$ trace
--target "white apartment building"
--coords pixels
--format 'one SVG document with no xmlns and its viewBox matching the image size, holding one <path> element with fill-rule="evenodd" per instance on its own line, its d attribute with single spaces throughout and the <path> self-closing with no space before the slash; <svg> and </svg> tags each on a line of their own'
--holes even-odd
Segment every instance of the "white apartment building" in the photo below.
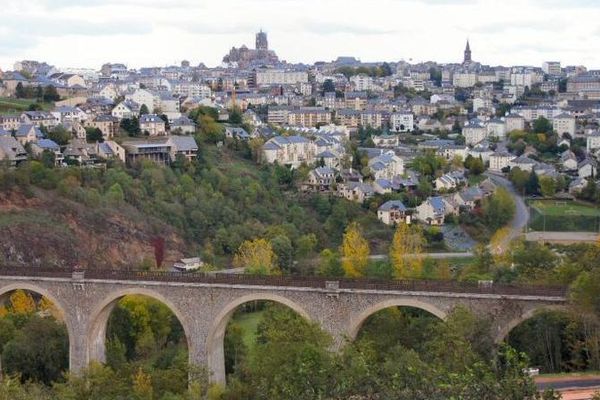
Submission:
<svg viewBox="0 0 600 400">
<path fill-rule="evenodd" d="M 516 130 L 524 130 L 525 126 L 525 120 L 521 115 L 517 114 L 512 114 L 507 115 L 504 120 L 505 122 L 505 129 L 507 133 L 509 133 Z"/>
<path fill-rule="evenodd" d="M 575 135 L 576 127 L 576 121 L 575 117 L 567 113 L 563 113 L 556 116 L 552 121 L 553 126 L 553 130 L 560 135 L 567 133 L 572 137 Z"/>
<path fill-rule="evenodd" d="M 373 90 L 373 78 L 365 74 L 357 74 L 359 75 L 352 76 L 349 81 L 353 84 L 356 91 L 366 91 Z"/>
<path fill-rule="evenodd" d="M 505 151 L 501 152 L 497 152 L 490 155 L 489 160 L 489 169 L 493 171 L 500 172 L 504 168 L 510 166 L 510 161 L 515 158 L 515 156 Z"/>
<path fill-rule="evenodd" d="M 546 74 L 554 76 L 557 76 L 561 75 L 561 63 L 558 61 L 547 61 L 542 64 L 542 69 L 544 72 Z"/>
<path fill-rule="evenodd" d="M 390 127 L 393 132 L 410 132 L 414 130 L 414 117 L 412 113 L 408 112 L 399 112 L 390 114 Z"/>
<path fill-rule="evenodd" d="M 588 152 L 591 152 L 595 150 L 600 148 L 600 132 L 594 132 L 586 137 L 586 148 Z"/>
<path fill-rule="evenodd" d="M 465 138 L 465 143 L 468 145 L 474 145 L 479 143 L 486 139 L 487 135 L 487 128 L 483 125 L 477 120 L 472 120 L 466 125 L 462 128 L 462 133 Z"/>
<path fill-rule="evenodd" d="M 255 82 L 256 86 L 280 85 L 285 84 L 293 85 L 299 83 L 308 83 L 308 73 L 305 71 L 289 71 L 278 69 L 259 69 L 255 71 Z"/>
<path fill-rule="evenodd" d="M 453 85 L 456 87 L 466 88 L 475 86 L 477 82 L 477 75 L 474 73 L 455 73 L 453 77 Z"/>
</svg>

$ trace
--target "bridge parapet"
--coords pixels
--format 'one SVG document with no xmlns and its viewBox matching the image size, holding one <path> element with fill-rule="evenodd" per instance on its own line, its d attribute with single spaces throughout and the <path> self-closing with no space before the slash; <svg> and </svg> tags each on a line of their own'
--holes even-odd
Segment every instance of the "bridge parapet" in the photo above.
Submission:
<svg viewBox="0 0 600 400">
<path fill-rule="evenodd" d="M 311 277 L 279 276 L 265 276 L 238 274 L 203 273 L 195 272 L 153 271 L 132 270 L 128 269 L 121 270 L 60 268 L 16 267 L 0 267 L 0 276 L 11 277 L 29 276 L 34 277 L 61 278 L 71 278 L 75 280 L 115 280 L 119 281 L 193 283 L 275 287 L 306 288 L 332 290 L 354 289 L 359 290 L 424 292 L 443 292 L 447 293 L 509 295 L 557 297 L 567 297 L 567 287 L 559 286 L 492 284 L 483 285 L 479 282 L 467 282 L 432 280 L 396 280 L 392 281 L 368 279 L 346 279 L 332 280 L 327 278 Z"/>
</svg>

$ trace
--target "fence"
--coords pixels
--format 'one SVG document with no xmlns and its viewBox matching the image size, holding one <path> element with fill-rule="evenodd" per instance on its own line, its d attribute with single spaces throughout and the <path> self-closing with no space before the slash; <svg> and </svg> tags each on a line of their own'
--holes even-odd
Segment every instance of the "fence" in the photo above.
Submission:
<svg viewBox="0 0 600 400">
<path fill-rule="evenodd" d="M 314 277 L 264 276 L 210 273 L 196 273 L 163 271 L 117 270 L 109 270 L 93 269 L 81 270 L 66 268 L 12 267 L 0 267 L 0 276 L 39 277 L 107 280 L 169 282 L 219 284 L 260 286 L 310 288 L 336 290 L 331 288 L 389 291 L 432 292 L 479 294 L 517 295 L 565 297 L 567 293 L 567 287 L 532 285 L 513 285 L 470 282 L 418 280 L 401 280 L 393 281 L 362 279 L 330 279 Z"/>
</svg>

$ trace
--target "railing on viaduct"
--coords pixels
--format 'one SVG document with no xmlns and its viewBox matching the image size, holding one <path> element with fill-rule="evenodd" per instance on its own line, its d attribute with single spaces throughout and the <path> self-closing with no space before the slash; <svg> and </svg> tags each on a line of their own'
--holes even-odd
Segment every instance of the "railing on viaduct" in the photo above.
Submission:
<svg viewBox="0 0 600 400">
<path fill-rule="evenodd" d="M 1 266 L 0 271 L 0 277 L 28 277 L 69 278 L 103 280 L 136 281 L 169 282 L 236 285 L 326 289 L 332 289 L 336 290 L 351 289 L 386 291 L 434 292 L 474 294 L 514 295 L 529 296 L 566 297 L 568 289 L 564 286 L 552 286 L 513 284 L 500 284 L 488 282 L 472 282 L 417 280 L 398 280 L 390 281 L 366 279 L 348 279 L 284 276 L 262 276 L 238 274 L 228 274 L 191 272 L 147 271 L 126 269 L 118 270 L 30 267 L 13 266 Z"/>
</svg>

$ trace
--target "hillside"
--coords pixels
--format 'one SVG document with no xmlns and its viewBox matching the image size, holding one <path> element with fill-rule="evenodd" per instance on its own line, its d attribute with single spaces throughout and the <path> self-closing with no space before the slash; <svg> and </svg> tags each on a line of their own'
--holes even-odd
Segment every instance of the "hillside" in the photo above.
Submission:
<svg viewBox="0 0 600 400">
<path fill-rule="evenodd" d="M 244 241 L 262 237 L 271 239 L 281 267 L 288 272 L 312 274 L 312 261 L 323 248 L 338 248 L 345 228 L 350 221 L 359 221 L 374 252 L 385 252 L 393 231 L 379 222 L 374 213 L 358 204 L 337 197 L 303 193 L 297 190 L 297 183 L 303 179 L 300 172 L 281 167 L 258 165 L 250 159 L 248 149 L 217 148 L 214 144 L 203 142 L 200 147 L 198 159 L 191 163 L 166 167 L 147 162 L 129 168 L 119 163 L 109 163 L 106 168 L 55 168 L 34 160 L 13 169 L 0 167 L 0 260 L 6 263 L 97 266 L 106 267 L 139 266 L 142 260 L 154 260 L 153 238 L 165 238 L 166 264 L 184 256 L 200 256 L 208 263 L 218 268 L 230 268 L 233 255 Z"/>
<path fill-rule="evenodd" d="M 159 235 L 165 239 L 165 262 L 169 263 L 190 253 L 190 247 L 174 229 L 166 224 L 143 215 L 132 207 L 122 207 L 118 210 L 107 208 L 91 208 L 60 196 L 55 192 L 38 189 L 33 189 L 33 195 L 25 196 L 22 190 L 15 189 L 7 192 L 0 192 L 0 261 L 5 264 L 26 265 L 52 265 L 68 267 L 78 265 L 87 267 L 114 268 L 139 266 L 144 259 L 153 260 L 152 239 Z"/>
</svg>

